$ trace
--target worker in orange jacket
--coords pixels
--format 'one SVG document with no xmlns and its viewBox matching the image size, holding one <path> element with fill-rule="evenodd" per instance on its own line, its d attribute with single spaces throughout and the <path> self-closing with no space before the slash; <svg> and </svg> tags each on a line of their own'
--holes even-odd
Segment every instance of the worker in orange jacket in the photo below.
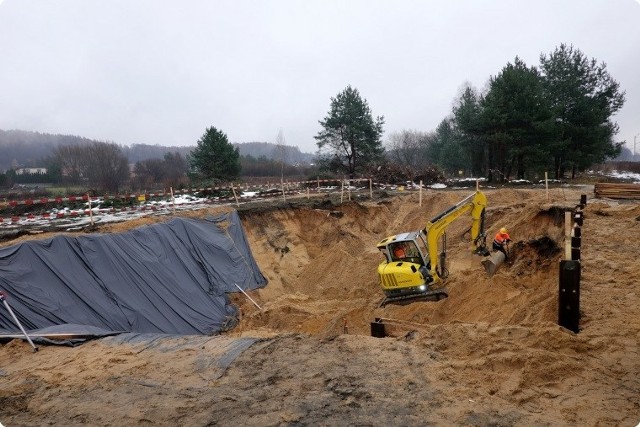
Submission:
<svg viewBox="0 0 640 427">
<path fill-rule="evenodd" d="M 496 235 L 494 239 L 492 247 L 494 251 L 500 251 L 504 253 L 506 259 L 508 256 L 506 249 L 507 244 L 511 241 L 510 237 L 506 228 L 502 227 Z"/>
<path fill-rule="evenodd" d="M 397 244 L 393 250 L 393 254 L 395 258 L 400 259 L 407 257 L 407 248 L 405 243 L 402 242 Z"/>
</svg>

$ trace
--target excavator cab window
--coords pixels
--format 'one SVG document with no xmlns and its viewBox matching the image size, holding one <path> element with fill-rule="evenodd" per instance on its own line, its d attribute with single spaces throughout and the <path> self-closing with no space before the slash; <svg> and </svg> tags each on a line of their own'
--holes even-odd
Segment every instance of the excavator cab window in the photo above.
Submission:
<svg viewBox="0 0 640 427">
<path fill-rule="evenodd" d="M 426 242 L 424 234 L 420 233 L 416 239 L 417 247 L 418 250 L 422 259 L 425 260 L 420 264 L 422 264 L 426 263 L 429 267 L 429 254 L 427 242 Z"/>
<path fill-rule="evenodd" d="M 421 257 L 421 252 L 418 247 L 414 241 L 401 241 L 390 245 L 390 251 L 393 261 L 408 262 L 423 265 L 424 263 L 422 255 Z"/>
</svg>

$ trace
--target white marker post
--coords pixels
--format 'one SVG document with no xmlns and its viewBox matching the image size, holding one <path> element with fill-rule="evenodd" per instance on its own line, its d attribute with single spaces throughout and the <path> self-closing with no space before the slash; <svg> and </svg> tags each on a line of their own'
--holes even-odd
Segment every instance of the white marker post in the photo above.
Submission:
<svg viewBox="0 0 640 427">
<path fill-rule="evenodd" d="M 261 307 L 245 292 L 240 286 L 235 283 L 233 284 L 251 301 L 257 308 L 261 310 Z"/>
<path fill-rule="evenodd" d="M 92 227 L 94 224 L 92 212 L 91 197 L 89 193 L 87 193 L 88 205 L 89 209 L 90 223 Z"/>
<path fill-rule="evenodd" d="M 34 344 L 21 324 L 10 307 L 7 301 L 6 300 L 4 293 L 0 292 L 0 301 L 2 301 L 7 310 L 10 314 L 16 324 L 22 332 L 31 346 L 32 346 L 34 352 L 38 351 L 38 349 Z"/>
<path fill-rule="evenodd" d="M 565 215 L 565 260 L 572 260 L 571 251 L 571 242 L 572 220 L 572 212 L 566 210 Z"/>
</svg>

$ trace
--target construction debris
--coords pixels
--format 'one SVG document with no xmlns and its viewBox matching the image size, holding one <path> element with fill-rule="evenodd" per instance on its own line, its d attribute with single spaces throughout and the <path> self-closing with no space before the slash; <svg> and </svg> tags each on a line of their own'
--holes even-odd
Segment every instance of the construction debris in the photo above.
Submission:
<svg viewBox="0 0 640 427">
<path fill-rule="evenodd" d="M 594 189 L 595 197 L 602 197 L 616 199 L 640 199 L 640 184 L 620 183 L 595 183 Z"/>
</svg>

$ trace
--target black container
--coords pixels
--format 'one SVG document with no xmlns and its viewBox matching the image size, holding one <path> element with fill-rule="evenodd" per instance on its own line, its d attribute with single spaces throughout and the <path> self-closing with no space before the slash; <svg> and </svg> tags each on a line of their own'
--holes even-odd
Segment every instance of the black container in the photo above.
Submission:
<svg viewBox="0 0 640 427">
<path fill-rule="evenodd" d="M 381 322 L 381 319 L 377 318 L 376 317 L 375 322 L 371 322 L 371 336 L 374 337 L 378 338 L 382 338 L 386 337 L 385 327 L 384 323 Z"/>
</svg>

